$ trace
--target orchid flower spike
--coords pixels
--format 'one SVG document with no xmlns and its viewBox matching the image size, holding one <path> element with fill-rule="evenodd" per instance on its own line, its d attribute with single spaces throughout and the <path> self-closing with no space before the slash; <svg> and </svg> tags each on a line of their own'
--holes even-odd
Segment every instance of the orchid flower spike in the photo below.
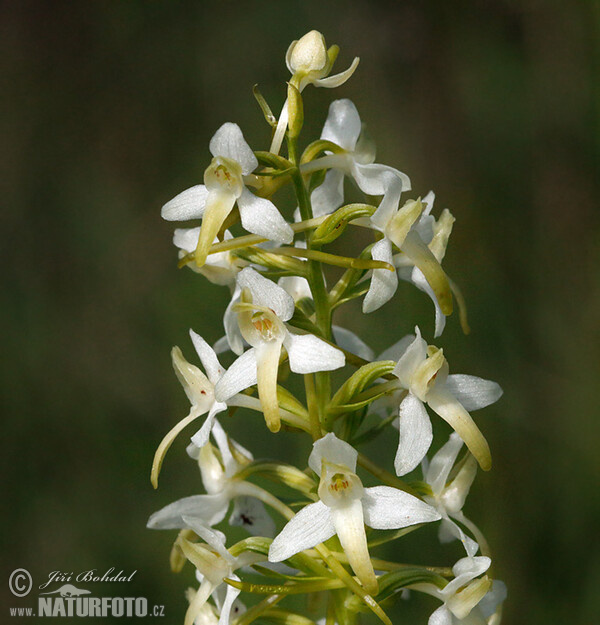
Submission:
<svg viewBox="0 0 600 625">
<path fill-rule="evenodd" d="M 246 142 L 238 125 L 233 123 L 225 123 L 217 131 L 210 141 L 210 151 L 213 156 L 212 162 L 204 173 L 204 185 L 198 185 L 184 191 L 162 207 L 161 216 L 168 221 L 182 221 L 203 218 L 195 251 L 195 258 L 198 268 L 205 264 L 211 246 L 236 202 L 238 206 L 242 225 L 247 231 L 280 243 L 290 243 L 293 239 L 293 231 L 271 201 L 256 196 L 245 187 L 244 178 L 257 168 L 258 162 L 251 148 Z"/>
<path fill-rule="evenodd" d="M 423 464 L 424 481 L 430 486 L 432 494 L 423 498 L 429 503 L 441 514 L 442 518 L 439 535 L 442 542 L 448 542 L 456 538 L 462 542 L 468 556 L 474 556 L 480 547 L 477 542 L 466 535 L 454 519 L 471 528 L 475 529 L 475 534 L 481 534 L 475 525 L 464 516 L 462 509 L 477 471 L 477 462 L 470 453 L 452 480 L 448 482 L 448 478 L 457 458 L 459 452 L 464 443 L 457 433 L 453 432 L 448 440 L 432 458 L 428 465 L 424 459 Z"/>
<path fill-rule="evenodd" d="M 183 518 L 190 517 L 199 519 L 208 527 L 223 521 L 232 501 L 234 505 L 228 524 L 235 526 L 242 526 L 253 535 L 266 536 L 274 536 L 275 525 L 260 500 L 263 494 L 261 488 L 238 477 L 239 472 L 253 460 L 252 454 L 227 436 L 219 423 L 215 421 L 212 432 L 218 447 L 218 456 L 211 442 L 207 442 L 199 448 L 192 444 L 188 448 L 188 452 L 198 463 L 203 484 L 207 494 L 190 496 L 177 500 L 151 515 L 146 526 L 151 529 L 179 529 L 190 528 Z"/>
<path fill-rule="evenodd" d="M 352 76 L 358 65 L 359 58 L 355 57 L 349 68 L 342 72 L 331 76 L 329 75 L 339 52 L 338 46 L 334 45 L 328 49 L 323 35 L 319 31 L 313 30 L 291 43 L 286 54 L 286 64 L 292 76 L 290 83 L 301 92 L 307 85 L 312 84 L 317 87 L 334 88 L 342 85 Z M 285 101 L 271 145 L 270 151 L 278 155 L 287 127 L 289 118 L 288 101 Z"/>
<path fill-rule="evenodd" d="M 399 424 L 400 438 L 395 463 L 396 472 L 400 477 L 413 470 L 422 460 L 430 447 L 433 437 L 431 422 L 424 405 L 426 404 L 452 427 L 465 443 L 483 470 L 491 469 L 491 456 L 488 443 L 468 412 L 490 405 L 500 398 L 502 390 L 497 383 L 470 375 L 448 375 L 448 364 L 441 349 L 429 345 L 422 339 L 420 329 L 415 327 L 416 336 L 400 356 L 393 373 L 399 379 L 401 387 L 409 391 L 399 406 Z"/>
<path fill-rule="evenodd" d="M 299 335 L 290 332 L 285 324 L 294 314 L 294 300 L 285 290 L 248 266 L 238 274 L 237 283 L 246 295 L 237 306 L 239 327 L 244 338 L 252 347 L 238 358 L 219 381 L 215 388 L 216 398 L 224 402 L 246 388 L 256 385 L 267 425 L 274 433 L 280 429 L 280 416 L 277 397 L 277 377 L 282 346 L 286 349 L 290 367 L 293 372 L 303 374 L 337 369 L 345 365 L 344 353 L 312 334 Z"/>
<path fill-rule="evenodd" d="M 491 563 L 490 558 L 484 556 L 463 558 L 456 563 L 452 570 L 455 577 L 442 590 L 431 584 L 415 584 L 414 589 L 435 596 L 445 603 L 432 613 L 428 621 L 428 625 L 498 625 L 500 615 L 500 607 L 506 596 L 506 587 L 503 582 L 491 579 L 485 574 Z"/>
<path fill-rule="evenodd" d="M 210 596 L 218 593 L 225 579 L 240 580 L 234 571 L 242 567 L 264 560 L 264 556 L 249 552 L 244 552 L 235 558 L 225 547 L 225 537 L 223 533 L 217 530 L 207 528 L 198 518 L 185 516 L 184 520 L 187 526 L 195 532 L 206 543 L 193 543 L 184 538 L 179 538 L 178 543 L 185 556 L 196 568 L 202 580 L 199 589 L 190 604 L 185 616 L 184 625 L 193 625 Z M 231 610 L 240 592 L 241 591 L 228 584 L 225 597 L 221 607 L 219 625 L 229 625 Z"/>
<path fill-rule="evenodd" d="M 305 174 L 325 168 L 329 169 L 322 184 L 311 193 L 311 203 L 315 217 L 330 213 L 342 205 L 344 200 L 344 175 L 351 176 L 362 191 L 370 195 L 383 195 L 386 188 L 384 182 L 386 175 L 393 174 L 402 182 L 402 191 L 410 191 L 411 185 L 409 177 L 395 168 L 380 164 L 375 164 L 375 146 L 366 136 L 356 107 L 349 98 L 332 101 L 320 138 L 335 144 L 341 149 L 337 152 L 301 165 L 301 172 Z"/>
<path fill-rule="evenodd" d="M 320 500 L 305 507 L 292 518 L 274 540 L 269 550 L 269 562 L 280 562 L 299 552 L 313 547 L 337 534 L 349 563 L 369 594 L 376 593 L 378 585 L 368 551 L 365 524 L 375 529 L 397 529 L 417 524 L 439 520 L 441 516 L 435 509 L 406 492 L 387 486 L 364 488 L 360 479 L 356 474 L 357 452 L 346 442 L 339 439 L 331 432 L 314 443 L 312 452 L 309 458 L 309 466 L 321 478 L 318 492 Z"/>
</svg>

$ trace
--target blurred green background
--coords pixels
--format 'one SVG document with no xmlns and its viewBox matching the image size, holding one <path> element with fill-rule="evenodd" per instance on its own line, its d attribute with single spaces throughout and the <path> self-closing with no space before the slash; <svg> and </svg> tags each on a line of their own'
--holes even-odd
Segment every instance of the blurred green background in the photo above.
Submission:
<svg viewBox="0 0 600 625">
<path fill-rule="evenodd" d="M 465 512 L 484 528 L 496 556 L 495 575 L 508 583 L 505 623 L 595 623 L 600 579 L 598 478 L 600 339 L 599 223 L 600 103 L 599 4 L 591 1 L 383 2 L 368 1 L 212 2 L 4 2 L 0 10 L 2 82 L 3 279 L 1 315 L 4 332 L 1 553 L 3 580 L 16 567 L 26 567 L 40 584 L 51 570 L 138 569 L 129 591 L 166 606 L 167 622 L 180 623 L 185 609 L 184 588 L 193 581 L 190 569 L 176 577 L 167 570 L 172 533 L 145 530 L 147 515 L 174 499 L 201 491 L 200 480 L 180 440 L 168 456 L 158 492 L 152 490 L 148 479 L 153 450 L 167 429 L 187 412 L 188 402 L 172 371 L 169 350 L 178 343 L 190 359 L 189 326 L 213 342 L 222 335 L 221 316 L 229 294 L 190 272 L 176 270 L 171 225 L 160 221 L 160 206 L 178 192 L 201 181 L 211 135 L 224 121 L 236 121 L 255 149 L 268 149 L 269 133 L 250 92 L 257 81 L 275 110 L 280 108 L 288 75 L 283 59 L 289 42 L 315 27 L 342 50 L 336 67 L 343 70 L 356 54 L 362 59 L 354 79 L 335 91 L 309 88 L 305 91 L 306 141 L 318 137 L 331 98 L 351 97 L 378 144 L 378 159 L 410 174 L 415 195 L 435 189 L 438 209 L 448 206 L 457 218 L 445 264 L 467 297 L 473 332 L 464 338 L 452 317 L 440 342 L 454 370 L 498 380 L 506 391 L 501 402 L 477 415 L 494 453 L 495 469 L 477 479 Z M 434 314 L 427 296 L 403 284 L 395 300 L 364 319 L 351 307 L 337 316 L 379 350 L 420 324 L 431 340 Z M 271 436 L 256 415 L 241 415 L 225 425 L 255 455 L 305 460 L 310 441 L 286 435 Z M 397 622 L 424 622 L 437 603 L 419 598 L 414 609 L 400 605 Z M 412 558 L 449 564 L 461 555 L 456 544 L 444 550 L 410 554 Z M 394 440 L 372 448 L 392 463 Z M 2 582 L 2 606 L 28 604 L 11 596 Z M 403 544 L 390 557 L 405 558 Z"/>
</svg>

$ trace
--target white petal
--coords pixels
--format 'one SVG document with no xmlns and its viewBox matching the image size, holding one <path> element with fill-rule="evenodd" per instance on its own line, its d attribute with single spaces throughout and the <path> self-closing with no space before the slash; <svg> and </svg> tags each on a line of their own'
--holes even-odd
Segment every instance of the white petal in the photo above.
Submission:
<svg viewBox="0 0 600 625">
<path fill-rule="evenodd" d="M 239 465 L 233 456 L 230 447 L 230 439 L 219 422 L 216 422 L 213 429 L 212 433 L 218 447 L 221 457 L 222 464 L 225 469 L 225 474 L 228 478 L 232 476 L 239 470 Z"/>
<path fill-rule="evenodd" d="M 243 526 L 250 534 L 257 536 L 272 537 L 275 532 L 275 525 L 272 519 L 267 512 L 262 502 L 252 497 L 246 496 L 235 497 L 233 511 L 229 519 L 229 524 L 233 526 Z"/>
<path fill-rule="evenodd" d="M 442 520 L 440 527 L 439 536 L 440 542 L 444 543 L 449 542 L 454 539 L 460 540 L 465 548 L 466 553 L 469 557 L 473 557 L 479 549 L 478 543 L 466 535 L 457 523 L 448 517 Z"/>
<path fill-rule="evenodd" d="M 400 179 L 393 174 L 386 170 L 372 170 L 378 173 L 379 177 L 375 179 L 381 186 L 381 190 L 384 194 L 382 199 L 377 209 L 370 219 L 371 224 L 383 232 L 394 216 L 398 213 L 400 198 L 402 191 L 402 184 Z M 377 187 L 373 187 L 373 191 Z"/>
<path fill-rule="evenodd" d="M 203 365 L 209 380 L 214 384 L 216 384 L 225 371 L 225 370 L 220 364 L 214 350 L 202 337 L 192 330 L 190 328 L 190 336 L 197 353 Z"/>
<path fill-rule="evenodd" d="M 263 306 L 270 309 L 283 321 L 287 321 L 293 316 L 294 310 L 294 300 L 287 292 L 272 281 L 266 278 L 250 267 L 247 267 L 240 272 L 237 279 L 238 285 L 242 288 L 247 288 L 252 292 L 253 303 Z"/>
<path fill-rule="evenodd" d="M 400 358 L 393 372 L 400 380 L 404 387 L 409 389 L 413 374 L 416 369 L 427 357 L 427 345 L 426 341 L 422 339 L 419 327 L 415 327 L 415 337 L 411 344 L 406 349 Z"/>
<path fill-rule="evenodd" d="M 474 376 L 462 374 L 454 374 L 448 376 L 446 383 L 446 389 L 451 392 L 466 410 L 470 411 L 483 408 L 496 402 L 502 396 L 503 392 L 500 386 L 495 382 Z"/>
<path fill-rule="evenodd" d="M 327 343 L 321 339 L 311 334 L 302 335 L 298 335 L 288 332 L 284 340 L 284 344 L 288 353 L 290 367 L 293 372 L 303 374 L 311 373 L 321 371 L 328 371 L 337 369 L 345 365 L 345 357 L 343 352 Z"/>
<path fill-rule="evenodd" d="M 189 527 L 216 552 L 225 560 L 230 564 L 234 564 L 235 559 L 225 547 L 226 539 L 225 534 L 221 531 L 210 528 L 203 524 L 202 519 L 197 518 L 197 517 L 185 516 L 184 520 Z"/>
<path fill-rule="evenodd" d="M 434 305 L 435 313 L 435 327 L 434 338 L 440 337 L 446 325 L 446 317 L 443 313 L 440 307 L 435 294 L 422 272 L 419 268 L 414 267 L 411 276 L 411 282 L 430 297 Z"/>
<path fill-rule="evenodd" d="M 210 151 L 213 156 L 220 156 L 228 158 L 237 162 L 241 165 L 243 174 L 246 175 L 252 172 L 258 166 L 258 162 L 252 150 L 245 140 L 241 130 L 237 124 L 228 122 L 222 125 L 216 132 L 211 139 L 209 146 Z"/>
<path fill-rule="evenodd" d="M 328 115 L 321 134 L 321 139 L 330 141 L 338 145 L 348 151 L 353 151 L 361 131 L 361 121 L 355 105 L 348 99 L 340 99 L 332 102 L 329 108 Z"/>
<path fill-rule="evenodd" d="M 227 349 L 226 345 L 238 356 L 242 354 L 244 349 L 244 341 L 238 323 L 238 316 L 233 307 L 240 301 L 241 289 L 236 281 L 235 289 L 232 295 L 232 298 L 225 311 L 223 321 L 226 336 L 214 345 L 215 352 L 220 353 Z M 220 345 L 220 341 L 224 339 L 226 344 Z"/>
<path fill-rule="evenodd" d="M 336 342 L 340 347 L 366 360 L 371 361 L 374 359 L 374 353 L 372 349 L 353 332 L 345 328 L 334 325 L 332 328 L 332 332 Z"/>
<path fill-rule="evenodd" d="M 433 438 L 431 421 L 423 404 L 417 397 L 410 392 L 401 403 L 399 410 L 399 443 L 395 459 L 395 469 L 398 476 L 403 476 L 416 468 L 425 456 L 431 445 Z"/>
<path fill-rule="evenodd" d="M 229 504 L 229 500 L 221 494 L 217 495 L 196 495 L 180 499 L 168 505 L 151 515 L 146 526 L 151 529 L 181 529 L 187 527 L 183 517 L 190 516 L 201 518 L 207 524 L 215 524 L 221 521 L 225 516 Z"/>
<path fill-rule="evenodd" d="M 222 605 L 218 625 L 230 625 L 231 612 L 233 605 L 241 590 L 227 584 L 225 599 Z M 231 574 L 230 578 L 236 581 L 240 581 L 236 574 Z"/>
<path fill-rule="evenodd" d="M 250 232 L 279 243 L 290 243 L 294 236 L 293 231 L 274 204 L 269 200 L 256 196 L 244 187 L 241 196 L 237 199 L 242 224 L 245 229 Z"/>
<path fill-rule="evenodd" d="M 211 432 L 215 423 L 215 418 L 217 414 L 226 410 L 227 410 L 227 404 L 222 402 L 215 402 L 211 408 L 206 419 L 201 427 L 191 438 L 192 444 L 198 448 L 200 448 L 207 443 Z"/>
<path fill-rule="evenodd" d="M 428 621 L 428 625 L 453 625 L 453 620 L 452 613 L 447 609 L 445 605 L 442 605 L 431 614 Z"/>
<path fill-rule="evenodd" d="M 229 368 L 217 384 L 215 388 L 215 396 L 217 400 L 225 402 L 229 398 L 243 390 L 257 383 L 257 367 L 255 349 L 251 348 L 240 356 Z"/>
<path fill-rule="evenodd" d="M 329 214 L 341 206 L 344 200 L 344 176 L 343 172 L 331 168 L 326 174 L 323 183 L 314 190 L 311 195 L 311 203 L 314 217 L 318 217 Z"/>
<path fill-rule="evenodd" d="M 497 580 L 493 580 L 492 587 L 478 605 L 485 618 L 489 619 L 496 610 L 499 605 L 507 598 L 507 588 L 503 581 Z"/>
<path fill-rule="evenodd" d="M 391 271 L 387 269 L 373 269 L 372 274 L 371 281 L 369 289 L 364 299 L 362 309 L 364 313 L 369 313 L 376 310 L 392 298 L 396 291 L 398 283 L 398 279 L 396 271 Z M 373 245 L 371 251 L 372 259 L 392 263 L 392 250 L 391 243 L 386 237 Z"/>
<path fill-rule="evenodd" d="M 314 80 L 313 82 L 316 87 L 335 88 L 345 83 L 353 74 L 359 63 L 359 57 L 355 57 L 352 62 L 349 68 L 337 74 Z"/>
<path fill-rule="evenodd" d="M 423 212 L 424 215 L 430 215 L 431 211 L 432 211 L 435 199 L 435 194 L 431 189 L 424 197 L 422 201 L 426 206 Z"/>
<path fill-rule="evenodd" d="M 322 460 L 335 464 L 346 466 L 352 472 L 356 472 L 356 467 L 358 452 L 348 443 L 336 437 L 333 432 L 330 432 L 323 437 L 317 440 L 313 445 L 313 449 L 309 457 L 308 462 L 309 466 L 317 475 L 321 476 Z"/>
<path fill-rule="evenodd" d="M 168 221 L 184 221 L 203 217 L 208 191 L 204 185 L 197 185 L 182 192 L 163 206 L 161 212 L 162 218 Z"/>
<path fill-rule="evenodd" d="M 486 556 L 478 556 L 474 557 L 466 557 L 459 560 L 452 568 L 455 577 L 442 591 L 445 596 L 452 595 L 463 586 L 473 579 L 483 574 L 491 566 L 491 559 Z"/>
<path fill-rule="evenodd" d="M 424 475 L 425 481 L 431 486 L 433 494 L 437 496 L 441 493 L 444 488 L 453 465 L 463 444 L 462 438 L 454 431 L 450 436 L 448 441 L 444 444 L 432 458 L 428 468 Z"/>
<path fill-rule="evenodd" d="M 390 189 L 390 185 L 394 185 L 393 194 L 397 198 L 396 205 L 398 204 L 400 193 L 410 190 L 411 186 L 410 179 L 403 173 L 396 169 L 380 164 L 361 164 L 354 161 L 351 168 L 351 172 L 357 184 L 362 191 L 369 195 L 377 196 L 386 194 Z M 397 182 L 401 183 L 397 186 Z"/>
<path fill-rule="evenodd" d="M 308 282 L 306 278 L 295 276 L 284 276 L 278 280 L 278 285 L 284 289 L 293 299 L 296 302 L 303 298 L 307 298 L 312 299 L 312 293 Z"/>
<path fill-rule="evenodd" d="M 334 535 L 335 529 L 331 520 L 330 510 L 326 505 L 319 501 L 303 508 L 287 523 L 271 545 L 269 552 L 269 562 L 280 562 L 306 549 L 313 547 Z"/>
<path fill-rule="evenodd" d="M 386 486 L 378 486 L 365 489 L 364 495 L 362 500 L 363 504 L 365 523 L 375 529 L 398 529 L 421 523 L 431 522 L 439 520 L 441 516 L 434 508 L 415 497 L 401 490 Z"/>
<path fill-rule="evenodd" d="M 410 334 L 405 336 L 377 356 L 377 360 L 392 360 L 397 362 L 415 339 L 415 335 Z"/>
<path fill-rule="evenodd" d="M 173 237 L 173 244 L 178 248 L 188 253 L 193 253 L 196 249 L 200 231 L 200 227 L 194 227 L 196 228 L 179 229 L 175 229 Z"/>
</svg>

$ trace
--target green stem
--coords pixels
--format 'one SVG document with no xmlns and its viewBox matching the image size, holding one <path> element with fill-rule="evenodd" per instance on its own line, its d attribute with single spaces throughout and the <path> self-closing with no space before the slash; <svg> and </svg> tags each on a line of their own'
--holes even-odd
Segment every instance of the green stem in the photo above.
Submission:
<svg viewBox="0 0 600 625">
<path fill-rule="evenodd" d="M 405 482 L 396 476 L 384 469 L 380 467 L 363 454 L 359 452 L 358 455 L 358 464 L 368 471 L 373 475 L 377 477 L 384 483 L 395 488 L 402 490 L 416 497 L 421 498 L 419 494 Z"/>
<path fill-rule="evenodd" d="M 312 294 L 315 307 L 315 321 L 322 337 L 328 340 L 332 339 L 331 326 L 331 308 L 321 263 L 314 259 L 308 258 L 308 274 L 307 278 Z M 288 151 L 290 161 L 296 166 L 296 170 L 291 174 L 292 181 L 303 221 L 308 221 L 314 219 L 309 195 L 302 176 L 298 167 L 296 138 L 288 138 Z M 319 419 L 324 418 L 326 407 L 330 400 L 330 377 L 329 372 L 317 372 L 315 376 L 319 410 Z M 306 241 L 307 249 L 312 251 L 313 247 L 310 234 L 306 234 Z"/>
</svg>

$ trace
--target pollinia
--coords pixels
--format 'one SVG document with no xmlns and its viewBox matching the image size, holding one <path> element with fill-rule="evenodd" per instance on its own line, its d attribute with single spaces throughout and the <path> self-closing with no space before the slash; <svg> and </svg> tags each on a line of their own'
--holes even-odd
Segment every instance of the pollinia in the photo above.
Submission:
<svg viewBox="0 0 600 625">
<path fill-rule="evenodd" d="M 195 567 L 198 587 L 188 590 L 185 624 L 248 625 L 254 621 L 286 625 L 352 625 L 370 613 L 389 625 L 388 607 L 423 592 L 439 600 L 428 624 L 499 624 L 505 585 L 490 578 L 490 551 L 480 530 L 462 511 L 478 467 L 487 472 L 491 466 L 490 447 L 470 413 L 497 401 L 502 392 L 496 383 L 469 375 L 451 374 L 444 351 L 424 338 L 418 326 L 378 356 L 350 329 L 331 324 L 335 309 L 360 298 L 365 315 L 392 300 L 400 280 L 408 281 L 431 298 L 435 314 L 434 340 L 441 335 L 455 304 L 464 332 L 468 331 L 462 295 L 441 266 L 455 219 L 449 210 L 434 211 L 434 193 L 412 197 L 409 177 L 397 169 L 376 162 L 373 143 L 365 136 L 356 106 L 348 99 L 333 100 L 320 137 L 299 150 L 304 115 L 302 91 L 309 86 L 332 88 L 342 85 L 357 70 L 358 58 L 344 72 L 331 74 L 339 48 L 326 46 L 323 35 L 314 30 L 291 44 L 285 58 L 290 73 L 285 104 L 277 118 L 257 88 L 254 94 L 272 131 L 269 151 L 252 150 L 236 123 L 223 123 L 209 142 L 211 156 L 203 183 L 183 191 L 161 209 L 163 218 L 170 221 L 196 221 L 200 225 L 175 230 L 174 243 L 179 251 L 179 264 L 230 290 L 232 299 L 224 313 L 225 336 L 212 346 L 194 330 L 189 332 L 195 352 L 189 361 L 177 346 L 171 350 L 174 370 L 190 402 L 190 412 L 169 431 L 156 450 L 150 479 L 156 488 L 164 457 L 176 437 L 192 423 L 196 428 L 186 452 L 198 465 L 205 491 L 171 503 L 149 517 L 148 528 L 179 531 L 171 553 L 171 568 Z M 298 468 L 278 459 L 259 460 L 226 433 L 222 425 L 241 409 L 258 414 L 242 416 L 254 435 L 275 435 L 283 428 L 314 440 L 308 461 Z M 378 546 L 394 541 L 397 554 L 414 531 L 437 524 L 440 542 L 457 540 L 461 557 L 451 566 L 387 561 L 377 556 Z M 387 432 L 399 441 L 395 457 L 372 459 L 360 452 L 361 445 Z M 326 249 L 352 226 L 367 245 L 357 257 L 341 256 Z M 432 420 L 442 418 L 454 431 L 429 459 L 433 438 Z M 275 203 L 279 189 L 292 187 L 298 208 L 285 217 Z M 230 526 L 243 526 L 249 536 L 233 544 L 226 535 Z M 363 201 L 346 203 L 345 192 L 350 183 L 362 193 Z M 278 483 L 283 499 L 259 484 L 262 478 Z M 305 389 L 301 393 L 285 387 L 299 376 Z M 375 486 L 365 487 L 360 476 L 370 474 Z M 225 369 L 219 358 L 233 363 Z"/>
</svg>

